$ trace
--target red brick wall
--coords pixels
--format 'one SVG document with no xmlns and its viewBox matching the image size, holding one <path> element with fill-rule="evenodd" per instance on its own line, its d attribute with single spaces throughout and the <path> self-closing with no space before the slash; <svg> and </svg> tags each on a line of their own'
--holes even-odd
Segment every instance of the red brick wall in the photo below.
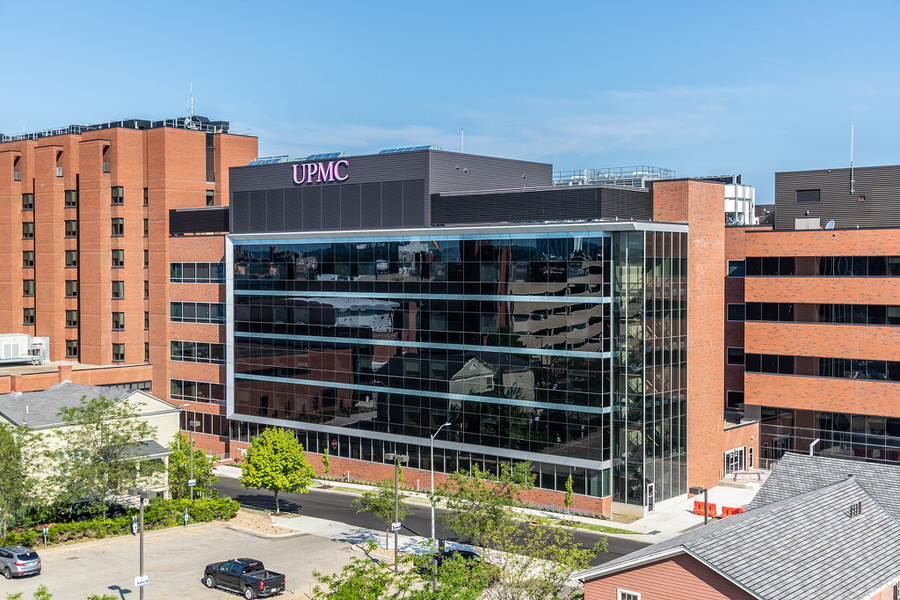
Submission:
<svg viewBox="0 0 900 600">
<path fill-rule="evenodd" d="M 167 128 L 144 130 L 117 128 L 0 144 L 0 206 L 6 207 L 0 220 L 0 233 L 7 242 L 3 247 L 0 280 L 11 293 L 0 309 L 0 332 L 20 332 L 50 337 L 50 360 L 64 360 L 66 339 L 79 339 L 82 364 L 106 365 L 112 361 L 112 343 L 125 343 L 125 363 L 144 364 L 144 343 L 151 343 L 151 362 L 164 373 L 154 377 L 154 393 L 168 393 L 168 378 L 165 373 L 168 360 L 168 209 L 206 205 L 206 189 L 214 189 L 217 205 L 228 205 L 228 167 L 246 164 L 257 155 L 257 138 L 216 134 L 216 182 L 206 182 L 206 136 L 204 132 Z M 79 209 L 64 207 L 64 190 L 79 188 Z M 125 269 L 111 269 L 112 248 L 125 250 Z M 79 279 L 79 298 L 65 298 L 64 289 L 66 279 Z M 111 280 L 125 280 L 125 298 L 118 300 L 111 299 Z M 65 309 L 79 309 L 79 329 L 65 327 Z M 78 239 L 64 238 L 64 221 L 78 219 Z M 22 269 L 22 250 L 35 250 L 36 269 Z M 35 298 L 22 298 L 22 280 L 36 278 Z M 123 237 L 111 237 L 111 218 L 124 218 L 125 232 Z M 111 205 L 111 186 L 124 186 L 125 198 L 123 205 Z M 79 249 L 78 268 L 65 268 L 64 251 Z M 36 327 L 23 325 L 23 307 L 36 307 Z M 112 312 L 125 312 L 125 331 L 112 331 Z M 35 192 L 35 211 L 22 211 L 21 194 Z M 22 240 L 22 222 L 35 221 L 35 240 Z M 150 331 L 144 329 L 144 311 L 151 312 Z M 144 280 L 150 281 L 150 300 L 144 300 Z M 150 268 L 144 268 L 143 251 L 150 252 Z M 143 206 L 143 190 L 149 188 L 149 206 Z M 193 241 L 200 248 L 208 243 L 199 235 Z M 13 169 L 19 169 L 22 181 L 13 181 Z M 149 220 L 149 236 L 144 238 L 144 218 Z M 103 173 L 102 162 L 109 163 L 109 173 Z M 56 166 L 62 167 L 63 177 L 57 177 Z M 221 252 L 221 237 L 215 244 Z"/>
<path fill-rule="evenodd" d="M 723 451 L 745 447 L 753 449 L 753 463 L 752 468 L 759 468 L 759 450 L 760 430 L 758 422 L 754 421 L 749 423 L 725 428 L 723 434 L 723 439 L 722 443 Z"/>
<path fill-rule="evenodd" d="M 0 376 L 0 394 L 8 393 L 12 391 L 42 391 L 55 384 L 66 380 L 85 385 L 103 385 L 127 383 L 138 381 L 149 380 L 151 368 L 149 365 L 128 366 L 116 366 L 82 369 L 78 368 L 74 369 L 69 365 L 60 365 L 56 371 Z"/>
<path fill-rule="evenodd" d="M 585 582 L 585 600 L 616 600 L 619 589 L 641 594 L 641 600 L 695 600 L 699 598 L 709 599 L 751 600 L 755 597 L 744 591 L 729 580 L 687 555 L 682 555 Z"/>
<path fill-rule="evenodd" d="M 828 278 L 791 276 L 793 277 L 750 277 L 745 280 L 746 302 L 787 302 L 810 303 L 864 304 L 896 304 L 896 300 L 900 295 L 900 278 L 850 278 L 838 277 Z M 882 253 L 888 252 L 883 248 Z"/>
<path fill-rule="evenodd" d="M 723 430 L 723 401 L 725 348 L 724 309 L 726 264 L 725 257 L 724 194 L 723 185 L 697 181 L 680 180 L 668 182 L 654 182 L 654 221 L 689 221 L 688 328 L 688 485 L 714 486 L 722 474 Z"/>
<path fill-rule="evenodd" d="M 393 481 L 394 469 L 392 465 L 349 459 L 341 457 L 329 456 L 330 471 L 329 476 L 335 478 L 342 478 L 344 473 L 349 472 L 351 480 L 368 482 Z M 522 492 L 521 498 L 523 502 L 560 508 L 564 507 L 565 493 L 535 488 Z M 610 517 L 611 497 L 597 498 L 575 494 L 573 509 L 602 515 Z M 431 471 L 414 469 L 404 467 L 402 470 L 404 486 L 417 488 L 426 493 L 430 487 Z M 306 458 L 320 476 L 324 475 L 320 454 L 306 452 Z M 435 487 L 439 488 L 448 478 L 447 474 L 435 473 Z"/>
<path fill-rule="evenodd" d="M 802 323 L 749 322 L 746 325 L 746 342 L 747 352 L 765 354 L 777 354 L 816 357 L 837 357 L 879 360 L 900 361 L 900 332 L 897 326 L 854 325 Z"/>
<path fill-rule="evenodd" d="M 860 256 L 894 254 L 891 248 L 900 248 L 900 229 L 849 229 L 843 230 L 766 231 L 756 230 L 747 233 L 745 245 L 746 256 L 760 257 L 771 256 Z"/>
<path fill-rule="evenodd" d="M 790 409 L 828 411 L 879 416 L 900 417 L 900 406 L 897 401 L 898 395 L 898 383 L 852 379 L 811 377 L 754 373 L 748 373 L 745 378 L 747 398 L 752 400 L 753 404 L 782 407 Z"/>
<path fill-rule="evenodd" d="M 900 331 L 890 326 L 800 323 L 749 322 L 745 324 L 745 351 L 752 353 L 790 355 L 801 357 L 836 357 L 895 361 L 900 360 Z M 900 413 L 896 400 L 900 392 L 900 384 L 893 382 L 750 373 L 744 377 L 746 403 L 811 411 L 815 410 L 898 417 Z M 857 230 L 769 231 L 746 231 L 743 245 L 746 257 L 795 256 L 799 257 L 892 255 L 900 245 L 900 229 L 862 229 Z M 900 294 L 900 281 L 896 278 L 873 278 L 795 276 L 791 277 L 749 277 L 745 279 L 745 297 L 747 302 L 781 302 L 847 304 L 896 304 Z M 805 450 L 813 433 L 801 431 L 795 445 L 796 449 Z M 799 427 L 813 427 L 812 413 L 797 412 L 796 419 L 806 418 L 807 422 L 794 424 Z"/>
</svg>

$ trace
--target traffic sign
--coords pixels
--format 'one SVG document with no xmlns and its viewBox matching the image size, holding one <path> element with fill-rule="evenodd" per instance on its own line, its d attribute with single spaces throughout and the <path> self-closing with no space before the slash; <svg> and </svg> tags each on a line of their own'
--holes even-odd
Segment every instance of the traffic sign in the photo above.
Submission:
<svg viewBox="0 0 900 600">
<path fill-rule="evenodd" d="M 401 523 L 399 522 L 392 522 L 391 527 L 391 531 L 394 532 L 399 532 L 401 528 Z"/>
<path fill-rule="evenodd" d="M 136 576 L 134 582 L 135 582 L 135 586 L 140 587 L 142 587 L 148 584 L 149 579 L 147 575 L 144 575 L 140 576 Z"/>
<path fill-rule="evenodd" d="M 332 439 L 331 444 L 332 450 L 337 450 L 338 446 L 338 442 L 337 439 Z"/>
<path fill-rule="evenodd" d="M 196 480 L 194 479 L 189 479 L 187 484 L 189 488 L 190 487 L 195 487 L 196 485 Z"/>
</svg>

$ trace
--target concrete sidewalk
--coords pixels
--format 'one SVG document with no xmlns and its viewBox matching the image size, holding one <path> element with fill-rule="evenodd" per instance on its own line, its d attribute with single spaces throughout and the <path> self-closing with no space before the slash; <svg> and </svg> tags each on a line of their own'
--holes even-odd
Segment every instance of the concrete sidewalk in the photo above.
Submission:
<svg viewBox="0 0 900 600">
<path fill-rule="evenodd" d="M 626 530 L 633 534 L 603 534 L 654 543 L 669 539 L 703 524 L 705 517 L 693 513 L 695 500 L 703 500 L 702 496 L 696 496 L 655 512 L 643 518 L 630 523 L 622 523 L 614 521 L 534 509 L 516 507 L 512 508 L 524 516 L 533 515 L 562 520 L 575 521 Z M 347 524 L 303 516 L 291 517 L 273 517 L 273 521 L 286 528 L 299 530 L 353 543 L 364 543 L 367 539 L 383 540 L 384 532 L 353 527 Z M 708 503 L 715 504 L 720 515 L 722 506 L 745 507 L 752 499 L 760 487 L 755 483 L 746 483 L 745 487 L 719 486 L 708 489 Z M 419 551 L 427 545 L 428 539 L 401 535 L 400 551 Z M 372 489 L 372 486 L 347 482 L 315 480 L 317 484 L 334 486 L 361 491 Z M 217 466 L 214 472 L 221 477 L 238 478 L 242 474 L 239 467 Z M 427 493 L 405 491 L 408 496 L 427 500 Z"/>
</svg>

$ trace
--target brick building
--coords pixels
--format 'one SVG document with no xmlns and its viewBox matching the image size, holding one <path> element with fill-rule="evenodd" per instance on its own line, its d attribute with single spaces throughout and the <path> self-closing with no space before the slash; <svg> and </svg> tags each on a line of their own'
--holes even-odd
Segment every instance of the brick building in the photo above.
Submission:
<svg viewBox="0 0 900 600">
<path fill-rule="evenodd" d="M 777 173 L 774 226 L 728 228 L 726 250 L 728 260 L 725 389 L 727 407 L 761 423 L 758 452 L 764 466 L 789 450 L 896 463 L 900 458 L 900 356 L 900 221 L 896 209 L 898 166 Z"/>
<path fill-rule="evenodd" d="M 404 470 L 408 481 L 427 482 L 432 465 L 440 482 L 446 473 L 474 464 L 495 471 L 503 461 L 531 461 L 538 486 L 530 494 L 531 501 L 561 504 L 567 478 L 572 477 L 577 509 L 636 517 L 684 497 L 690 485 L 712 486 L 725 474 L 721 448 L 752 443 L 756 424 L 727 428 L 722 414 L 723 310 L 726 185 L 692 180 L 654 181 L 648 190 L 606 185 L 552 186 L 550 165 L 414 148 L 365 156 L 324 155 L 299 161 L 273 160 L 232 169 L 230 207 L 220 211 L 229 224 L 225 294 L 227 418 L 202 423 L 195 438 L 234 456 L 262 427 L 279 426 L 294 430 L 317 465 L 316 455 L 329 449 L 332 473 L 368 479 L 389 478 L 393 469 L 382 457 L 389 450 L 411 456 Z M 191 256 L 197 210 L 171 215 L 172 244 Z M 443 422 L 453 423 L 435 441 L 435 464 L 430 461 L 430 434 Z"/>
<path fill-rule="evenodd" d="M 194 117 L 161 121 L 127 120 L 0 137 L 0 235 L 5 239 L 0 279 L 7 293 L 0 305 L 0 332 L 20 332 L 49 339 L 49 360 L 63 363 L 57 369 L 16 368 L 0 387 L 21 392 L 68 379 L 95 385 L 121 385 L 151 390 L 161 398 L 189 401 L 200 398 L 201 412 L 220 412 L 220 406 L 208 403 L 210 386 L 221 386 L 221 359 L 210 355 L 210 346 L 223 343 L 222 314 L 215 312 L 222 302 L 222 256 L 224 227 L 210 228 L 187 240 L 169 237 L 169 213 L 178 209 L 222 206 L 228 203 L 228 168 L 249 162 L 257 155 L 257 139 L 228 133 L 228 123 Z M 187 340 L 194 363 L 170 359 L 172 340 Z M 186 265 L 192 276 L 190 288 L 170 283 L 175 264 Z M 175 324 L 170 317 L 170 306 L 177 303 L 192 315 Z M 174 379 L 191 392 L 169 395 Z"/>
<path fill-rule="evenodd" d="M 50 361 L 72 361 L 57 372 L 14 376 L 3 387 L 19 392 L 63 379 L 150 388 L 155 395 L 185 407 L 181 427 L 196 423 L 195 443 L 212 452 L 235 455 L 262 426 L 291 427 L 314 455 L 330 448 L 333 471 L 376 480 L 392 475 L 381 454 L 400 443 L 413 459 L 407 477 L 427 481 L 431 465 L 427 450 L 432 426 L 448 420 L 457 424 L 435 440 L 437 477 L 475 462 L 492 469 L 504 460 L 531 460 L 539 486 L 530 495 L 535 502 L 560 503 L 569 475 L 576 485 L 576 508 L 635 517 L 684 497 L 690 485 L 713 486 L 726 472 L 750 465 L 723 461 L 723 450 L 754 445 L 756 422 L 726 423 L 722 413 L 726 245 L 725 183 L 688 180 L 653 181 L 647 190 L 611 185 L 553 186 L 551 165 L 418 148 L 360 157 L 328 156 L 296 161 L 256 161 L 257 139 L 229 134 L 226 123 L 196 118 L 157 122 L 133 120 L 0 138 L 0 206 L 5 207 L 6 266 L 0 276 L 12 292 L 0 311 L 0 330 L 50 338 Z"/>
</svg>

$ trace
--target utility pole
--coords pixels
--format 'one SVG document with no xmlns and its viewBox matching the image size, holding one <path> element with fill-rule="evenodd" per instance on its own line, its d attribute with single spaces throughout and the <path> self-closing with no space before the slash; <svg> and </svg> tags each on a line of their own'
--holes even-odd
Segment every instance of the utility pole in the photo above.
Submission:
<svg viewBox="0 0 900 600">
<path fill-rule="evenodd" d="M 398 546 L 399 520 L 399 465 L 408 461 L 410 456 L 392 453 L 386 453 L 384 457 L 388 460 L 393 460 L 395 467 L 394 471 L 395 487 L 395 518 L 391 528 L 394 530 L 394 571 L 398 572 Z"/>
<path fill-rule="evenodd" d="M 157 492 L 140 488 L 129 488 L 128 493 L 133 496 L 138 496 L 140 504 L 140 520 L 139 565 L 139 577 L 134 580 L 139 589 L 139 599 L 143 600 L 144 596 L 144 591 L 147 581 L 144 577 L 144 503 L 157 495 Z"/>
<path fill-rule="evenodd" d="M 191 429 L 189 434 L 190 438 L 190 477 L 188 482 L 190 493 L 190 500 L 193 501 L 194 489 L 196 482 L 194 478 L 194 456 L 193 433 L 195 428 L 200 425 L 200 421 L 192 420 L 189 424 Z"/>
<path fill-rule="evenodd" d="M 430 453 L 431 481 L 431 504 L 431 539 L 433 543 L 435 539 L 435 499 L 434 490 L 435 486 L 434 481 L 434 441 L 436 437 L 444 427 L 448 427 L 452 424 L 449 421 L 440 426 L 436 432 L 431 437 Z"/>
</svg>

